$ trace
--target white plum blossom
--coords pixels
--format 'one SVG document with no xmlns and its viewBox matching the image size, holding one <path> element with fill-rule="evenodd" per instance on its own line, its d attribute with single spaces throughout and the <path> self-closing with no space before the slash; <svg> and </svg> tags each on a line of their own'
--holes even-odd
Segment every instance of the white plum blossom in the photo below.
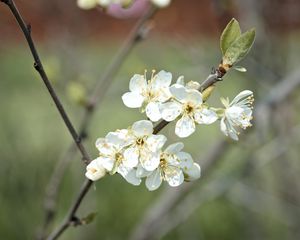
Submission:
<svg viewBox="0 0 300 240">
<path fill-rule="evenodd" d="M 98 158 L 89 163 L 86 168 L 86 172 L 85 176 L 92 181 L 94 181 L 98 180 L 106 175 L 106 170 L 103 166 L 101 160 Z"/>
<path fill-rule="evenodd" d="M 146 75 L 141 75 L 135 74 L 131 79 L 129 85 L 130 92 L 123 94 L 122 98 L 125 105 L 131 108 L 143 108 L 150 120 L 144 120 L 136 121 L 131 127 L 113 132 L 109 132 L 105 138 L 99 138 L 96 142 L 96 146 L 99 151 L 99 157 L 91 162 L 86 169 L 86 177 L 91 180 L 95 181 L 103 177 L 108 173 L 112 175 L 118 173 L 131 184 L 140 185 L 142 178 L 146 179 L 145 184 L 148 190 L 152 191 L 158 189 L 162 182 L 166 181 L 170 187 L 176 187 L 180 185 L 185 181 L 189 182 L 200 178 L 201 174 L 201 170 L 200 165 L 194 162 L 190 154 L 183 151 L 184 144 L 180 142 L 169 145 L 165 150 L 161 150 L 168 139 L 163 135 L 153 134 L 154 130 L 153 123 L 161 118 L 168 122 L 177 120 L 175 131 L 176 135 L 182 138 L 190 136 L 195 130 L 197 124 L 210 124 L 220 119 L 220 127 L 222 132 L 233 139 L 238 140 L 238 127 L 244 129 L 251 126 L 253 97 L 253 93 L 248 90 L 243 91 L 236 96 L 231 103 L 228 99 L 221 98 L 221 100 L 225 108 L 209 108 L 199 91 L 200 87 L 199 83 L 192 81 L 185 83 L 183 76 L 180 76 L 175 84 L 171 85 L 172 74 L 163 70 L 156 74 L 152 73 L 151 79 L 147 80 Z"/>
<path fill-rule="evenodd" d="M 155 122 L 161 119 L 161 109 L 160 111 L 161 104 L 165 102 L 170 99 L 171 95 L 169 89 L 172 79 L 172 74 L 168 72 L 162 70 L 156 74 L 153 73 L 150 80 L 147 81 L 146 76 L 142 75 L 136 74 L 131 78 L 129 85 L 130 92 L 123 94 L 122 99 L 125 105 L 130 108 L 141 108 L 144 104 L 145 110 L 147 116 L 151 121 Z"/>
<path fill-rule="evenodd" d="M 162 116 L 163 119 L 169 122 L 174 120 L 181 115 L 180 119 L 177 121 L 175 131 L 176 135 L 182 138 L 190 136 L 195 130 L 195 124 L 210 124 L 214 122 L 218 119 L 217 115 L 214 111 L 210 109 L 204 104 L 203 105 L 202 94 L 198 90 L 191 88 L 185 87 L 181 84 L 176 83 L 170 87 L 170 91 L 173 97 L 173 100 L 166 103 L 161 106 Z"/>
<path fill-rule="evenodd" d="M 104 168 L 111 174 L 118 173 L 124 177 L 128 182 L 134 185 L 139 185 L 141 181 L 140 179 L 136 177 L 136 170 L 133 168 L 136 167 L 138 163 L 138 158 L 125 158 L 124 153 L 124 148 L 128 145 L 127 138 L 128 130 L 118 130 L 120 131 L 112 132 L 108 133 L 105 138 L 101 138 L 97 139 L 96 144 L 97 149 L 98 147 L 99 153 L 99 160 Z"/>
<path fill-rule="evenodd" d="M 245 129 L 251 126 L 252 114 L 252 107 L 254 100 L 253 96 L 253 92 L 249 90 L 245 90 L 240 93 L 229 103 L 229 99 L 220 99 L 225 107 L 222 116 L 220 124 L 221 131 L 227 136 L 229 136 L 233 139 L 237 141 L 239 132 L 235 129 L 238 127 Z"/>
<path fill-rule="evenodd" d="M 168 147 L 164 151 L 160 153 L 160 159 L 159 166 L 155 170 L 151 172 L 147 172 L 137 171 L 138 176 L 147 176 L 146 181 L 146 187 L 151 191 L 156 190 L 161 185 L 162 181 L 166 181 L 170 186 L 174 187 L 178 186 L 182 184 L 184 180 L 189 181 L 195 180 L 200 177 L 200 168 L 198 164 L 194 163 L 192 157 L 188 153 L 180 151 L 184 148 L 184 144 L 180 142 L 178 143 L 172 144 Z"/>
<path fill-rule="evenodd" d="M 164 135 L 153 135 L 153 125 L 151 121 L 146 120 L 142 120 L 134 123 L 131 128 L 130 133 L 129 140 L 131 144 L 128 146 L 124 152 L 124 157 L 126 161 L 130 161 L 134 160 L 137 164 L 139 162 L 142 167 L 147 171 L 152 171 L 158 167 L 160 159 L 160 150 L 163 146 L 167 139 Z"/>
</svg>

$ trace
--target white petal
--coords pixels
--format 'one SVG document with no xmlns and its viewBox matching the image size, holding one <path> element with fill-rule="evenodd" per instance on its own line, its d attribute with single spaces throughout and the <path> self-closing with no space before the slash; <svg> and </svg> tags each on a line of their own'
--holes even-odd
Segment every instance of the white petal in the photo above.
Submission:
<svg viewBox="0 0 300 240">
<path fill-rule="evenodd" d="M 253 92 L 249 90 L 245 90 L 241 92 L 232 100 L 233 101 L 229 104 L 231 105 L 235 104 L 240 101 L 240 100 L 249 96 L 253 95 Z"/>
<path fill-rule="evenodd" d="M 179 84 L 175 84 L 170 87 L 170 91 L 174 98 L 175 97 L 178 101 L 182 101 L 181 102 L 185 100 L 187 96 L 188 92 L 187 94 L 187 89 L 183 86 Z"/>
<path fill-rule="evenodd" d="M 117 171 L 120 175 L 122 175 L 125 180 L 129 183 L 136 186 L 141 184 L 141 179 L 137 177 L 136 176 L 136 171 L 135 169 L 127 168 L 123 165 L 120 165 Z"/>
<path fill-rule="evenodd" d="M 167 138 L 163 135 L 151 135 L 147 138 L 146 142 L 147 144 L 147 147 L 150 151 L 155 152 L 161 149 L 167 140 Z"/>
<path fill-rule="evenodd" d="M 100 160 L 103 166 L 106 170 L 110 172 L 111 170 L 112 172 L 115 162 L 115 158 L 109 157 L 99 157 Z"/>
<path fill-rule="evenodd" d="M 160 174 L 160 170 L 158 169 L 154 171 L 151 175 L 147 177 L 145 184 L 149 191 L 153 191 L 157 189 L 158 189 L 162 182 L 162 179 Z"/>
<path fill-rule="evenodd" d="M 162 113 L 161 112 L 162 117 L 165 121 L 169 121 L 169 122 L 174 120 L 182 113 L 183 109 L 183 108 L 182 104 L 175 102 L 168 102 L 161 105 L 161 109 Z"/>
<path fill-rule="evenodd" d="M 151 0 L 153 4 L 154 4 L 158 7 L 162 7 L 161 8 L 168 6 L 170 4 L 171 0 Z"/>
<path fill-rule="evenodd" d="M 199 124 L 211 124 L 215 122 L 218 118 L 217 114 L 212 110 L 206 109 L 206 108 L 204 109 L 195 111 L 194 116 L 195 121 Z"/>
<path fill-rule="evenodd" d="M 200 88 L 200 84 L 198 82 L 192 81 L 190 81 L 186 84 L 186 88 L 191 89 L 199 90 L 198 89 Z"/>
<path fill-rule="evenodd" d="M 154 122 L 155 122 L 161 119 L 161 114 L 160 112 L 159 105 L 158 103 L 150 102 L 146 107 L 146 114 L 149 119 Z"/>
<path fill-rule="evenodd" d="M 184 86 L 185 85 L 184 76 L 179 76 L 176 82 L 176 84 L 178 84 Z"/>
<path fill-rule="evenodd" d="M 180 137 L 183 138 L 190 136 L 195 130 L 195 123 L 193 119 L 186 115 L 185 114 L 182 118 L 177 121 L 175 130 L 175 134 Z"/>
<path fill-rule="evenodd" d="M 141 107 L 144 101 L 144 97 L 138 93 L 132 92 L 128 92 L 124 94 L 123 93 L 122 98 L 123 102 L 127 107 L 132 108 L 137 108 Z"/>
<path fill-rule="evenodd" d="M 227 128 L 225 122 L 225 118 L 222 118 L 220 122 L 220 127 L 221 131 L 225 134 L 224 135 L 228 136 L 227 132 Z"/>
<path fill-rule="evenodd" d="M 135 136 L 138 137 L 148 136 L 152 134 L 153 132 L 153 125 L 151 121 L 145 120 L 141 120 L 136 122 L 132 125 L 132 129 Z"/>
<path fill-rule="evenodd" d="M 96 2 L 99 2 L 97 3 L 103 7 L 108 7 L 111 2 L 111 0 L 96 0 Z"/>
<path fill-rule="evenodd" d="M 188 181 L 193 181 L 200 178 L 201 174 L 201 169 L 199 165 L 200 164 L 194 163 L 192 167 L 184 171 L 184 172 L 186 176 L 185 180 Z"/>
<path fill-rule="evenodd" d="M 150 171 L 145 170 L 142 166 L 143 165 L 139 164 L 136 171 L 136 176 L 139 178 L 141 178 L 149 176 L 152 172 Z"/>
<path fill-rule="evenodd" d="M 164 173 L 165 173 L 165 176 L 166 180 L 170 186 L 174 187 L 178 186 L 183 183 L 184 179 L 184 177 L 183 173 L 181 169 L 177 167 L 169 166 Z"/>
<path fill-rule="evenodd" d="M 189 102 L 196 106 L 201 105 L 203 101 L 202 100 L 202 95 L 198 90 L 190 89 L 188 90 L 187 91 L 187 95 L 185 99 L 182 101 L 187 102 Z"/>
<path fill-rule="evenodd" d="M 92 161 L 87 165 L 86 170 L 85 176 L 92 181 L 94 181 L 98 180 L 106 175 L 106 171 L 102 165 L 98 158 Z"/>
<path fill-rule="evenodd" d="M 135 74 L 131 79 L 129 85 L 129 87 L 130 91 L 141 94 L 147 87 L 147 82 L 143 75 Z"/>
<path fill-rule="evenodd" d="M 244 111 L 244 109 L 240 107 L 236 106 L 232 106 L 227 109 L 225 111 L 226 116 L 231 119 L 237 119 L 241 116 Z"/>
<path fill-rule="evenodd" d="M 182 142 L 179 142 L 172 144 L 168 146 L 165 150 L 166 153 L 173 154 L 179 153 L 184 147 L 184 144 Z"/>
<path fill-rule="evenodd" d="M 78 7 L 86 10 L 91 9 L 95 7 L 96 7 L 96 6 L 98 2 L 98 0 L 77 0 L 77 3 Z"/>
<path fill-rule="evenodd" d="M 155 93 L 157 101 L 159 101 L 161 103 L 165 102 L 171 98 L 172 96 L 172 94 L 170 92 L 169 87 L 161 87 L 161 88 L 155 91 Z"/>
<path fill-rule="evenodd" d="M 184 170 L 188 169 L 188 168 L 192 167 L 193 163 L 194 163 L 192 158 L 190 154 L 185 152 L 180 152 L 176 154 L 179 159 L 180 163 L 180 167 Z"/>
<path fill-rule="evenodd" d="M 139 155 L 139 151 L 134 147 L 130 147 L 125 150 L 123 155 L 124 155 L 123 163 L 125 167 L 132 168 L 136 167 L 138 164 Z"/>
<path fill-rule="evenodd" d="M 141 155 L 140 160 L 142 167 L 147 171 L 152 171 L 156 169 L 159 165 L 160 161 L 160 153 L 158 152 L 153 153 L 149 152 L 143 152 Z"/>
<path fill-rule="evenodd" d="M 223 135 L 229 136 L 234 140 L 238 141 L 238 136 L 235 129 L 230 124 L 225 118 L 222 118 L 220 122 L 220 127 L 221 131 L 225 134 Z"/>
<path fill-rule="evenodd" d="M 98 150 L 104 147 L 102 146 L 106 144 L 106 142 L 105 138 L 98 138 L 95 143 L 95 145 Z"/>
<path fill-rule="evenodd" d="M 117 147 L 119 147 L 123 145 L 124 145 L 124 139 L 122 139 L 120 133 L 116 132 L 110 132 L 106 135 L 105 139 L 106 138 L 107 143 L 111 144 Z"/>
<path fill-rule="evenodd" d="M 101 154 L 107 156 L 111 156 L 114 152 L 113 146 L 110 144 L 108 144 L 105 138 L 99 138 L 97 139 L 95 144 L 100 153 Z"/>
<path fill-rule="evenodd" d="M 158 72 L 154 78 L 151 85 L 152 85 L 153 89 L 159 89 L 165 87 L 169 87 L 171 83 L 172 79 L 172 74 L 169 72 L 167 72 L 163 70 L 159 72 Z"/>
</svg>

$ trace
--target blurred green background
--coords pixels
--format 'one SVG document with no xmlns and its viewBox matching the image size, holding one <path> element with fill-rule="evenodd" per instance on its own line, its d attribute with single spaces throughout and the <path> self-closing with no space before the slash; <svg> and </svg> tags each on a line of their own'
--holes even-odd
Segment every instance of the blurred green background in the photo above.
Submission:
<svg viewBox="0 0 300 240">
<path fill-rule="evenodd" d="M 266 102 L 266 97 L 281 80 L 289 84 L 289 77 L 300 78 L 299 67 L 299 25 L 300 5 L 295 1 L 269 1 L 223 1 L 192 1 L 187 5 L 186 1 L 178 0 L 169 8 L 162 10 L 154 20 L 153 28 L 146 39 L 135 47 L 118 72 L 92 120 L 85 145 L 94 158 L 98 155 L 93 143 L 109 131 L 129 126 L 135 121 L 145 117 L 136 110 L 125 108 L 120 96 L 127 91 L 130 78 L 134 73 L 143 73 L 145 69 L 165 70 L 172 72 L 174 81 L 182 74 L 186 80 L 204 81 L 213 66 L 217 66 L 221 58 L 218 39 L 222 29 L 232 16 L 238 18 L 244 30 L 256 26 L 258 36 L 255 44 L 249 55 L 241 64 L 249 70 L 245 73 L 230 71 L 218 86 L 209 102 L 220 107 L 219 97 L 227 96 L 231 99 L 243 89 L 253 90 L 257 104 Z M 183 209 L 190 213 L 174 229 L 152 236 L 165 239 L 300 239 L 300 184 L 299 146 L 300 138 L 299 111 L 300 107 L 299 88 L 296 84 L 289 96 L 275 105 L 266 105 L 256 116 L 253 128 L 241 136 L 241 141 L 233 143 L 220 132 L 218 123 L 210 126 L 198 126 L 197 132 L 187 139 L 182 139 L 187 150 L 201 166 L 208 151 L 217 141 L 225 140 L 228 147 L 208 174 L 204 171 L 193 189 L 190 200 Z M 1 3 L 0 14 L 0 225 L 0 239 L 35 239 L 43 223 L 45 190 L 55 166 L 72 141 L 70 136 L 46 90 L 32 66 L 32 60 L 27 47 L 17 27 L 5 6 Z M 32 2 L 27 6 L 19 1 L 33 27 L 37 25 L 36 43 L 48 74 L 71 119 L 78 129 L 83 115 L 83 107 L 75 101 L 79 91 L 90 93 L 113 58 L 135 20 L 116 20 L 96 10 L 82 13 L 73 1 L 46 3 L 49 10 L 56 9 L 47 21 L 35 12 L 43 8 L 44 1 L 39 0 L 31 13 Z M 78 215 L 83 217 L 92 212 L 98 212 L 95 221 L 86 226 L 68 229 L 61 239 L 129 239 L 135 228 L 141 221 L 145 212 L 165 190 L 166 184 L 155 192 L 148 192 L 143 183 L 138 187 L 131 186 L 118 175 L 97 182 L 84 200 Z M 84 180 L 84 167 L 78 153 L 73 158 L 63 180 L 58 199 L 58 211 L 50 230 L 61 222 Z M 64 28 L 56 24 L 54 15 L 64 16 L 59 10 L 67 6 L 80 12 L 82 21 L 78 28 L 68 29 L 72 23 L 71 15 L 63 25 L 69 32 L 60 31 Z M 89 22 L 100 21 L 105 18 L 106 34 L 102 38 L 101 29 L 89 30 Z M 278 16 L 287 9 L 292 12 L 289 19 L 281 18 L 270 21 L 268 11 L 278 12 Z M 162 131 L 167 135 L 170 143 L 178 140 L 174 133 L 174 123 Z M 189 9 L 195 9 L 206 16 L 189 15 Z M 196 31 L 198 25 L 204 27 L 203 21 L 208 21 L 212 28 L 201 27 Z M 179 20 L 173 15 L 183 10 Z M 165 27 L 159 28 L 161 19 L 167 19 L 161 24 Z M 176 22 L 183 23 L 176 29 Z M 173 217 L 181 218 L 183 214 Z"/>
</svg>

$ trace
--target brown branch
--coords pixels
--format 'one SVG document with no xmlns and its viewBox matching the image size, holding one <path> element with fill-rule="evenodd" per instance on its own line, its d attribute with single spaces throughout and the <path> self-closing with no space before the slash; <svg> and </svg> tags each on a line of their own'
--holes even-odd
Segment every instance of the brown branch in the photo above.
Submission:
<svg viewBox="0 0 300 240">
<path fill-rule="evenodd" d="M 65 220 L 63 222 L 60 227 L 51 234 L 47 239 L 50 240 L 58 239 L 64 232 L 66 230 L 71 226 L 76 226 L 81 225 L 81 223 L 80 219 L 76 217 L 76 214 L 78 209 L 81 204 L 82 201 L 88 192 L 93 183 L 92 181 L 86 179 L 84 183 L 81 188 L 80 192 L 70 209 Z"/>
<path fill-rule="evenodd" d="M 14 16 L 25 37 L 30 49 L 32 55 L 34 60 L 34 67 L 39 74 L 44 83 L 54 102 L 66 126 L 78 148 L 81 153 L 84 162 L 87 163 L 91 160 L 86 150 L 81 142 L 81 138 L 77 133 L 66 112 L 62 104 L 50 82 L 46 73 L 44 69 L 38 53 L 35 46 L 34 42 L 31 36 L 31 26 L 26 24 L 16 6 L 13 0 L 1 0 L 1 2 L 5 3 L 9 8 Z"/>
</svg>

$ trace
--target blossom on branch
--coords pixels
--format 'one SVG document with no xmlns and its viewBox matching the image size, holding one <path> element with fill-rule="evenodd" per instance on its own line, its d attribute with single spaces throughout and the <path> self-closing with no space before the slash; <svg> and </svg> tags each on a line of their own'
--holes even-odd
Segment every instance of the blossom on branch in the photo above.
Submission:
<svg viewBox="0 0 300 240">
<path fill-rule="evenodd" d="M 172 73 L 168 72 L 162 70 L 155 75 L 153 71 L 150 81 L 146 79 L 146 74 L 144 75 L 135 74 L 131 79 L 129 85 L 130 92 L 123 94 L 122 98 L 123 102 L 127 107 L 132 108 L 139 108 L 143 107 L 142 111 L 145 111 L 147 116 L 151 121 L 155 122 L 161 119 L 161 110 L 160 110 L 162 103 L 163 103 L 170 99 L 171 95 L 169 89 L 172 79 Z"/>
<path fill-rule="evenodd" d="M 123 176 L 128 182 L 134 185 L 139 185 L 141 181 L 140 179 L 136 177 L 134 168 L 138 163 L 138 159 L 134 158 L 129 159 L 124 157 L 124 148 L 129 144 L 127 140 L 128 130 L 119 130 L 115 132 L 111 132 L 107 134 L 105 138 L 101 138 L 97 139 L 96 144 L 97 149 L 98 147 L 99 153 L 99 160 L 105 169 L 111 174 L 115 174 L 116 172 Z"/>
<path fill-rule="evenodd" d="M 89 163 L 86 168 L 86 172 L 85 176 L 89 179 L 93 181 L 94 181 L 98 180 L 106 175 L 106 170 L 103 166 L 101 160 L 98 158 Z"/>
<path fill-rule="evenodd" d="M 134 123 L 131 128 L 130 133 L 129 140 L 131 144 L 124 152 L 124 157 L 128 162 L 132 159 L 136 159 L 137 164 L 139 162 L 144 169 L 148 171 L 151 171 L 157 168 L 159 164 L 159 151 L 163 146 L 167 139 L 164 135 L 153 135 L 153 124 L 149 121 L 145 120 L 141 120 Z"/>
<path fill-rule="evenodd" d="M 178 186 L 182 184 L 184 180 L 188 181 L 197 180 L 200 176 L 200 166 L 196 163 L 194 163 L 192 158 L 190 154 L 181 151 L 184 147 L 183 143 L 179 142 L 180 143 L 175 143 L 169 146 L 163 151 L 160 154 L 160 159 L 159 166 L 154 171 L 146 173 L 140 173 L 137 170 L 137 174 L 143 175 L 147 175 L 146 182 L 146 187 L 151 191 L 156 190 L 161 185 L 162 181 L 166 181 L 170 186 L 174 187 Z"/>
<path fill-rule="evenodd" d="M 191 88 L 184 87 L 183 85 L 176 83 L 170 87 L 170 91 L 172 95 L 172 100 L 166 103 L 161 106 L 162 112 L 162 118 L 167 121 L 172 121 L 181 116 L 179 120 L 177 121 L 175 131 L 176 135 L 182 138 L 190 136 L 195 130 L 196 124 L 210 124 L 214 122 L 218 119 L 217 114 L 212 110 L 208 108 L 206 104 L 204 104 L 202 98 L 202 94 L 198 90 Z"/>
<path fill-rule="evenodd" d="M 222 98 L 221 100 L 225 108 L 222 112 L 221 116 L 222 116 L 220 124 L 221 131 L 227 136 L 229 136 L 233 139 L 237 141 L 239 133 L 236 129 L 238 127 L 245 129 L 248 127 L 252 126 L 250 122 L 252 119 L 252 111 L 253 107 L 252 107 L 254 100 L 253 96 L 253 92 L 249 90 L 244 90 L 235 97 L 232 102 L 229 103 L 229 99 Z"/>
<path fill-rule="evenodd" d="M 108 133 L 105 138 L 99 138 L 96 142 L 96 146 L 99 151 L 99 157 L 91 162 L 87 167 L 86 177 L 93 181 L 97 180 L 104 176 L 107 172 L 112 175 L 118 172 L 128 182 L 134 185 L 139 185 L 142 178 L 146 177 L 146 185 L 149 190 L 155 190 L 161 185 L 162 181 L 167 181 L 170 186 L 175 187 L 183 183 L 183 181 L 191 181 L 200 178 L 200 166 L 194 162 L 190 154 L 182 151 L 184 146 L 183 143 L 170 144 L 163 152 L 162 148 L 167 140 L 164 135 L 153 135 L 153 122 L 146 120 L 142 120 L 134 123 L 130 128 Z"/>
</svg>

